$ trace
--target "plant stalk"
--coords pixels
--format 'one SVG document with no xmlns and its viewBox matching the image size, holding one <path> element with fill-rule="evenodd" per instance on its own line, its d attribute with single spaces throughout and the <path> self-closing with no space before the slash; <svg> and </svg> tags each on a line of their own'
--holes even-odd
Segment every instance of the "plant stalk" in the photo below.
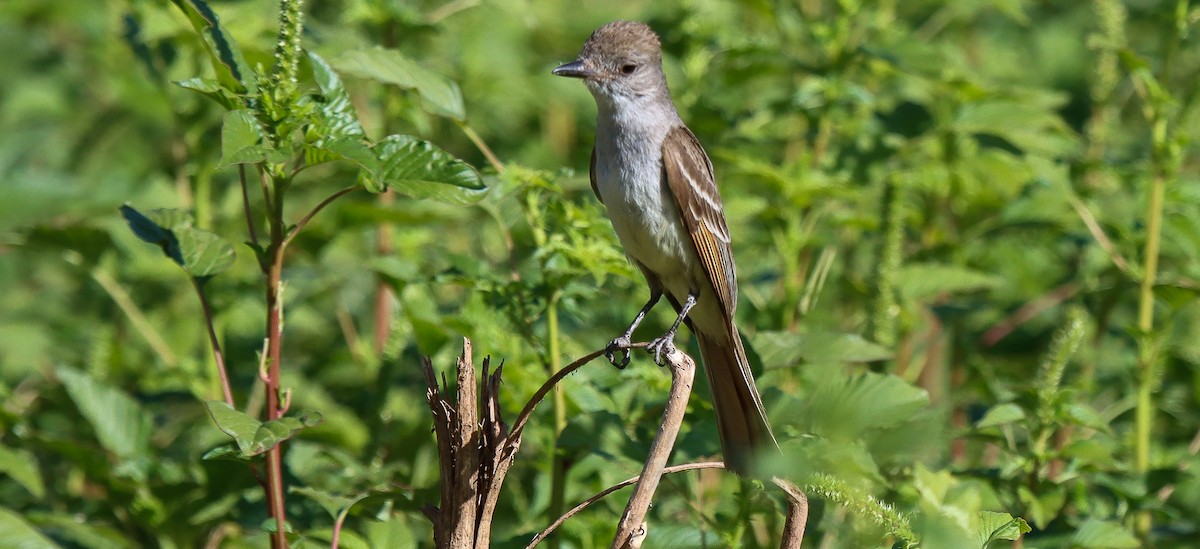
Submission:
<svg viewBox="0 0 1200 549">
<path fill-rule="evenodd" d="M 552 517 L 562 516 L 564 510 L 566 465 L 564 457 L 560 455 L 558 439 L 567 424 L 565 397 L 561 386 L 556 386 L 553 397 L 553 407 L 555 442 L 551 457 L 552 464 L 551 493 L 549 512 Z M 548 300 L 547 313 L 548 359 L 551 377 L 561 369 L 558 313 L 559 293 L 556 289 Z M 550 539 L 549 544 L 552 549 L 559 547 L 558 539 Z"/>
<path fill-rule="evenodd" d="M 1165 176 L 1159 171 L 1152 180 L 1147 211 L 1147 237 L 1144 250 L 1144 265 L 1139 294 L 1138 325 L 1141 343 L 1139 353 L 1137 401 L 1135 413 L 1135 470 L 1142 475 L 1149 471 L 1151 438 L 1153 426 L 1155 371 L 1157 353 L 1152 342 L 1154 294 L 1153 289 L 1156 280 L 1161 236 L 1162 214 L 1165 191 Z M 1147 511 L 1138 512 L 1135 522 L 1136 531 L 1144 537 L 1151 529 L 1151 517 Z"/>
</svg>

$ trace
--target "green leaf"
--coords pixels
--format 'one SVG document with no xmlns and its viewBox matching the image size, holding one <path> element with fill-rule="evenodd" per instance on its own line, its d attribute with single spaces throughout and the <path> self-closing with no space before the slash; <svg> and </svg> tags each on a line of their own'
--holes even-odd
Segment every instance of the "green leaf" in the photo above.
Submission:
<svg viewBox="0 0 1200 549">
<path fill-rule="evenodd" d="M 856 438 L 869 429 L 884 429 L 908 420 L 928 405 L 928 395 L 924 390 L 914 387 L 897 376 L 867 373 L 848 377 L 830 376 L 812 391 L 802 407 L 801 419 L 811 432 L 836 440 L 847 440 Z"/>
<path fill-rule="evenodd" d="M 1073 403 L 1066 407 L 1067 414 L 1075 424 L 1080 425 L 1105 432 L 1111 432 L 1111 428 L 1103 418 L 1088 405 L 1080 403 Z"/>
<path fill-rule="evenodd" d="M 429 199 L 459 205 L 471 204 L 482 199 L 486 187 L 477 171 L 471 166 L 429 143 L 410 136 L 391 135 L 377 144 L 375 149 L 380 165 L 378 172 L 363 174 L 363 184 L 370 191 L 379 192 L 391 187 L 402 194 L 416 198 Z"/>
<path fill-rule="evenodd" d="M 85 549 L 125 549 L 135 545 L 130 539 L 114 528 L 101 524 L 94 524 L 79 516 L 62 512 L 55 513 L 29 512 L 24 516 L 28 521 L 36 526 L 43 532 L 51 536 L 57 541 L 69 547 L 77 547 Z"/>
<path fill-rule="evenodd" d="M 1134 535 L 1117 523 L 1099 520 L 1094 518 L 1089 518 L 1078 529 L 1072 539 L 1071 546 L 1087 549 L 1134 549 L 1141 546 Z"/>
<path fill-rule="evenodd" d="M 1036 494 L 1026 486 L 1020 486 L 1017 491 L 1018 499 L 1024 504 L 1026 511 L 1023 512 L 1037 528 L 1042 529 L 1059 515 L 1066 501 L 1066 494 L 1063 488 L 1054 485 L 1041 490 Z"/>
<path fill-rule="evenodd" d="M 167 257 L 179 265 L 190 275 L 197 278 L 207 278 L 222 272 L 231 266 L 236 258 L 232 245 L 214 233 L 191 227 L 191 217 L 181 210 L 153 210 L 144 214 L 127 205 L 122 205 L 120 210 L 134 234 L 144 241 L 159 246 Z"/>
<path fill-rule="evenodd" d="M 314 53 L 308 52 L 314 78 L 323 96 L 318 99 L 319 104 L 316 111 L 318 124 L 311 130 L 310 140 L 319 143 L 328 139 L 343 137 L 363 137 L 365 134 L 349 96 L 337 74 L 324 59 Z"/>
<path fill-rule="evenodd" d="M 171 0 L 183 12 L 196 31 L 203 39 L 211 58 L 218 80 L 222 86 L 239 94 L 245 93 L 252 94 L 257 91 L 257 82 L 235 41 L 221 26 L 219 18 L 203 0 Z"/>
<path fill-rule="evenodd" d="M 182 266 L 187 273 L 196 278 L 204 278 L 213 276 L 228 269 L 235 260 L 235 253 L 232 245 L 216 234 L 199 229 L 191 228 L 177 230 L 176 234 L 183 260 Z"/>
<path fill-rule="evenodd" d="M 258 455 L 264 453 L 284 441 L 291 438 L 301 430 L 319 425 L 322 421 L 321 415 L 314 411 L 304 411 L 300 417 L 285 417 L 263 423 L 254 434 L 253 440 L 249 448 L 248 455 Z"/>
<path fill-rule="evenodd" d="M 215 447 L 205 452 L 201 457 L 202 460 L 224 460 L 242 462 L 248 461 L 244 455 L 243 455 L 236 442 L 230 442 Z"/>
<path fill-rule="evenodd" d="M 0 507 L 0 531 L 3 535 L 4 546 L 23 549 L 59 549 L 57 545 L 38 531 L 18 514 L 4 507 Z"/>
<path fill-rule="evenodd" d="M 981 511 L 979 517 L 977 533 L 979 541 L 979 548 L 984 549 L 993 541 L 999 540 L 1016 541 L 1024 534 L 1031 531 L 1029 525 L 1020 517 L 1015 518 L 1008 513 Z"/>
<path fill-rule="evenodd" d="M 184 89 L 196 92 L 216 102 L 227 110 L 239 109 L 243 106 L 240 97 L 235 93 L 223 87 L 219 81 L 206 78 L 195 77 L 190 79 L 174 82 L 174 84 Z"/>
<path fill-rule="evenodd" d="M 311 145 L 305 147 L 305 160 L 307 165 L 313 165 L 333 161 L 348 161 L 367 173 L 373 173 L 379 170 L 379 161 L 369 144 L 359 137 L 347 136 L 321 140 Z"/>
<path fill-rule="evenodd" d="M 265 422 L 261 422 L 254 418 L 231 407 L 226 402 L 213 400 L 206 403 L 210 415 L 219 429 L 234 440 L 242 457 L 250 457 L 259 455 L 290 438 L 298 431 L 318 425 L 323 421 L 321 415 L 314 411 L 305 411 L 298 417 L 285 417 Z M 205 454 L 206 459 L 229 458 L 228 450 L 218 447 Z"/>
<path fill-rule="evenodd" d="M 798 334 L 787 332 L 761 332 L 754 337 L 754 346 L 760 355 L 766 368 L 796 367 L 801 360 L 811 363 L 827 364 L 865 362 L 871 362 L 889 358 L 893 355 L 888 349 L 865 339 L 857 334 L 829 332 L 811 332 Z"/>
<path fill-rule="evenodd" d="M 22 486 L 37 499 L 42 499 L 45 494 L 45 488 L 38 467 L 38 463 L 34 456 L 27 451 L 0 446 L 0 473 L 6 474 Z"/>
<path fill-rule="evenodd" d="M 465 119 L 465 111 L 462 95 L 458 87 L 452 80 L 432 71 L 409 59 L 399 51 L 377 47 L 369 50 L 359 50 L 347 52 L 335 59 L 333 64 L 343 73 L 395 85 L 404 89 L 416 91 L 433 113 L 460 121 Z"/>
<path fill-rule="evenodd" d="M 252 444 L 256 433 L 261 424 L 258 420 L 233 408 L 223 401 L 213 400 L 206 403 L 207 408 L 210 415 L 219 430 L 234 439 L 237 444 L 239 451 L 245 454 Z"/>
<path fill-rule="evenodd" d="M 222 155 L 217 168 L 244 163 L 254 163 L 261 162 L 266 159 L 269 152 L 267 148 L 260 146 L 263 136 L 262 128 L 251 110 L 245 109 L 240 109 L 227 112 L 224 118 L 221 135 L 222 139 L 221 147 Z"/>
<path fill-rule="evenodd" d="M 122 391 L 75 369 L 61 365 L 56 370 L 57 376 L 80 412 L 89 423 L 102 447 L 123 459 L 148 458 L 149 442 L 153 427 L 151 418 L 135 400 Z"/>
<path fill-rule="evenodd" d="M 1007 424 L 1022 420 L 1026 417 L 1023 409 L 1018 405 L 1014 403 L 1004 403 L 995 406 L 988 410 L 985 414 L 976 424 L 976 428 L 980 429 L 990 427 Z"/>
<path fill-rule="evenodd" d="M 959 266 L 932 264 L 908 264 L 900 270 L 897 277 L 897 286 L 900 293 L 911 300 L 919 300 L 945 293 L 959 293 L 990 289 L 1000 286 L 1003 280 L 995 275 Z"/>
</svg>

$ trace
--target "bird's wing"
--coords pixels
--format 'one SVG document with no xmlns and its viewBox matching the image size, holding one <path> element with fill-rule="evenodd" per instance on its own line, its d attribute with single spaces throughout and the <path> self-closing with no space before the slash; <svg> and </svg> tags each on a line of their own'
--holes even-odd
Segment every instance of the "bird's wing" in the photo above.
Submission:
<svg viewBox="0 0 1200 549">
<path fill-rule="evenodd" d="M 670 131 L 662 144 L 663 168 L 666 180 L 678 206 L 683 220 L 713 289 L 728 318 L 732 318 L 737 304 L 737 282 L 729 232 L 714 177 L 711 162 L 693 133 L 685 127 L 679 125 Z"/>
<path fill-rule="evenodd" d="M 589 168 L 589 177 L 592 190 L 599 201 L 603 204 L 603 199 L 598 191 L 596 180 L 596 149 L 593 147 L 590 159 Z"/>
</svg>

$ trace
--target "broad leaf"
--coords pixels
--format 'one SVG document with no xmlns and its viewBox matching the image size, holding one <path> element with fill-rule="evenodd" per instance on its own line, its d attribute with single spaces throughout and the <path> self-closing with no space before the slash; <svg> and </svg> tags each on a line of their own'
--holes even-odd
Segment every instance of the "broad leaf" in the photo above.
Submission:
<svg viewBox="0 0 1200 549">
<path fill-rule="evenodd" d="M 991 274 L 959 266 L 931 264 L 911 264 L 902 268 L 898 275 L 898 291 L 910 300 L 918 300 L 944 293 L 955 293 L 977 291 L 998 287 L 1003 280 Z"/>
<path fill-rule="evenodd" d="M 221 135 L 222 139 L 221 147 L 222 155 L 217 167 L 224 167 L 236 164 L 261 162 L 267 158 L 269 150 L 261 145 L 263 134 L 262 128 L 251 110 L 245 109 L 239 109 L 227 112 L 224 118 Z"/>
<path fill-rule="evenodd" d="M 148 458 L 149 442 L 153 427 L 150 415 L 143 410 L 139 403 L 122 391 L 73 368 L 61 366 L 56 369 L 57 376 L 82 415 L 87 420 L 101 445 L 108 451 L 124 459 Z"/>
<path fill-rule="evenodd" d="M 1008 513 L 980 511 L 977 532 L 980 549 L 986 549 L 991 542 L 998 540 L 1016 541 L 1024 534 L 1031 531 L 1029 525 L 1020 517 L 1014 517 Z"/>
<path fill-rule="evenodd" d="M 261 422 L 254 418 L 231 407 L 223 401 L 209 401 L 207 405 L 209 413 L 219 429 L 235 440 L 242 457 L 252 457 L 263 453 L 295 435 L 298 431 L 321 424 L 321 415 L 314 411 L 305 411 L 298 417 L 286 417 L 265 422 Z M 206 459 L 230 458 L 228 451 L 219 447 L 206 453 Z"/>
<path fill-rule="evenodd" d="M 228 110 L 240 109 L 243 105 L 241 99 L 237 94 L 222 86 L 220 82 L 212 79 L 197 77 L 181 81 L 176 81 L 175 84 L 182 88 L 196 92 L 213 100 Z"/>
<path fill-rule="evenodd" d="M 7 508 L 0 507 L 0 530 L 3 534 L 4 546 L 24 549 L 58 549 L 58 545 L 40 533 L 19 514 Z"/>
<path fill-rule="evenodd" d="M 253 442 L 255 434 L 262 423 L 250 416 L 233 408 L 223 401 L 213 400 L 206 403 L 207 408 L 210 415 L 219 430 L 234 439 L 240 452 L 246 453 Z M 218 452 L 211 457 L 223 457 L 223 453 Z"/>
<path fill-rule="evenodd" d="M 816 434 L 837 440 L 847 440 L 856 438 L 869 429 L 884 429 L 908 420 L 928 405 L 928 394 L 923 390 L 915 387 L 896 376 L 868 373 L 849 377 L 831 376 L 812 392 L 801 408 L 804 426 Z"/>
<path fill-rule="evenodd" d="M 416 91 L 429 107 L 433 113 L 457 120 L 465 120 L 465 112 L 462 95 L 457 85 L 450 79 L 426 68 L 408 58 L 398 51 L 376 47 L 375 49 L 351 51 L 339 56 L 333 63 L 343 73 L 398 86 L 402 88 Z"/>
<path fill-rule="evenodd" d="M 176 231 L 179 245 L 183 259 L 183 268 L 190 275 L 197 278 L 207 278 L 224 271 L 232 265 L 235 259 L 235 253 L 232 245 L 216 234 L 199 229 L 187 228 Z"/>
<path fill-rule="evenodd" d="M 363 174 L 363 184 L 370 191 L 377 193 L 391 187 L 398 192 L 415 198 L 430 199 L 460 205 L 472 204 L 482 198 L 486 189 L 479 174 L 473 167 L 431 144 L 411 136 L 392 135 L 376 144 L 375 151 L 380 163 L 378 171 Z"/>
<path fill-rule="evenodd" d="M 321 92 L 316 111 L 318 127 L 310 131 L 315 133 L 309 137 L 318 143 L 327 139 L 351 136 L 360 138 L 365 134 L 354 108 L 341 80 L 327 62 L 315 53 L 309 52 L 308 56 L 312 66 L 313 76 Z"/>
<path fill-rule="evenodd" d="M 305 161 L 308 166 L 332 161 L 348 161 L 367 173 L 378 172 L 379 160 L 371 148 L 361 137 L 345 136 L 319 140 L 313 144 L 305 147 Z"/>
<path fill-rule="evenodd" d="M 207 46 L 217 78 L 225 88 L 241 93 L 254 93 L 257 89 L 256 80 L 237 45 L 229 34 L 223 29 L 215 12 L 202 0 L 171 0 L 182 11 Z"/>
<path fill-rule="evenodd" d="M 1090 518 L 1083 523 L 1076 532 L 1071 542 L 1072 547 L 1091 549 L 1134 549 L 1141 546 L 1134 535 L 1122 526 L 1116 523 Z"/>
<path fill-rule="evenodd" d="M 812 332 L 799 334 L 787 332 L 761 332 L 754 337 L 754 345 L 766 368 L 797 367 L 801 360 L 811 363 L 832 364 L 847 362 L 870 362 L 890 358 L 892 354 L 888 349 L 871 342 L 856 334 L 829 332 Z"/>
<path fill-rule="evenodd" d="M 144 241 L 159 246 L 167 257 L 179 265 L 191 276 L 202 279 L 218 274 L 231 266 L 235 259 L 235 253 L 232 246 L 216 234 L 192 227 L 190 216 L 179 210 L 153 210 L 144 214 L 127 205 L 123 205 L 120 209 L 135 235 Z"/>
<path fill-rule="evenodd" d="M 987 411 L 983 417 L 976 424 L 976 428 L 984 428 L 1012 423 L 1021 420 L 1025 418 L 1025 412 L 1020 406 L 1014 403 L 1004 403 L 993 407 Z"/>
<path fill-rule="evenodd" d="M 263 423 L 256 431 L 248 452 L 249 455 L 256 455 L 266 452 L 280 443 L 292 437 L 301 430 L 319 425 L 322 421 L 321 414 L 314 411 L 305 411 L 298 417 L 285 417 Z"/>
<path fill-rule="evenodd" d="M 18 449 L 11 449 L 0 445 L 0 474 L 6 474 L 24 488 L 37 499 L 43 498 L 45 494 L 45 489 L 36 458 L 29 452 Z"/>
</svg>

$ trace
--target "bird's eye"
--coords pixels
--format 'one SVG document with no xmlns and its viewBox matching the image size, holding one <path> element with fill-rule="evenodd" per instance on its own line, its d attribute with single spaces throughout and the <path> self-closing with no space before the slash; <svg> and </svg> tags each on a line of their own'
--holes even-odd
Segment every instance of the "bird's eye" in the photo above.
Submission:
<svg viewBox="0 0 1200 549">
<path fill-rule="evenodd" d="M 637 65 L 633 64 L 626 64 L 621 67 L 622 73 L 628 75 L 633 73 L 637 70 Z"/>
</svg>

